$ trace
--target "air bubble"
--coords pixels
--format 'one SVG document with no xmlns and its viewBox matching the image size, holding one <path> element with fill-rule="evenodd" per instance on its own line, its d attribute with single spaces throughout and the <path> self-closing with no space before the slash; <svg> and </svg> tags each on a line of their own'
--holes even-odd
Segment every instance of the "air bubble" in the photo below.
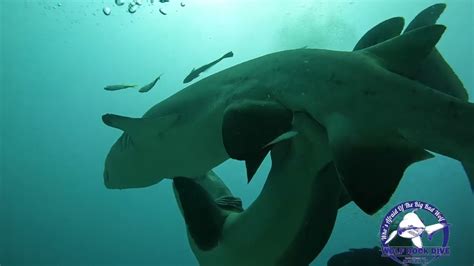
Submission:
<svg viewBox="0 0 474 266">
<path fill-rule="evenodd" d="M 108 7 L 104 7 L 103 9 L 103 13 L 107 16 L 109 16 L 111 13 L 111 9 Z"/>
<path fill-rule="evenodd" d="M 129 4 L 128 8 L 128 12 L 132 14 L 136 12 L 138 8 L 138 6 L 134 4 L 133 3 L 133 2 Z"/>
</svg>

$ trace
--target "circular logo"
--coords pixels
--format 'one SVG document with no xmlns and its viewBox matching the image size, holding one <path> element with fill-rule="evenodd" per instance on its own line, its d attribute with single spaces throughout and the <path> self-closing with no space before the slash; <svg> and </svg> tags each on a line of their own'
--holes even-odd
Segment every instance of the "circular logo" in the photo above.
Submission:
<svg viewBox="0 0 474 266">
<path fill-rule="evenodd" d="M 451 253 L 448 245 L 449 233 L 449 226 L 445 217 L 435 206 L 421 201 L 408 201 L 399 204 L 390 210 L 388 214 L 384 217 L 380 230 L 381 248 L 382 256 L 389 257 L 393 260 L 403 265 L 410 264 L 421 264 L 425 265 L 442 256 L 447 256 Z"/>
</svg>

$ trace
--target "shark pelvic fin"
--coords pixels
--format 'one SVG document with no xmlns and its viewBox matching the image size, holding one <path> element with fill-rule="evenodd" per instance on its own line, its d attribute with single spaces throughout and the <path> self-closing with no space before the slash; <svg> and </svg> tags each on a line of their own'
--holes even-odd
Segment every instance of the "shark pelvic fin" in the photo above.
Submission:
<svg viewBox="0 0 474 266">
<path fill-rule="evenodd" d="M 404 25 L 404 19 L 401 17 L 395 17 L 384 21 L 378 24 L 368 31 L 358 42 L 353 49 L 354 51 L 364 49 L 380 43 L 393 38 L 400 35 L 403 29 Z"/>
<path fill-rule="evenodd" d="M 102 116 L 102 121 L 107 125 L 124 131 L 128 133 L 132 136 L 149 132 L 159 133 L 164 131 L 174 124 L 179 118 L 179 114 L 173 114 L 157 117 L 132 118 L 113 114 L 106 114 Z"/>
<path fill-rule="evenodd" d="M 173 180 L 173 185 L 177 195 L 178 199 L 189 234 L 199 248 L 205 251 L 210 250 L 216 247 L 221 236 L 223 226 L 225 221 L 226 215 L 221 209 L 208 192 L 200 185 L 191 179 L 183 177 L 175 177 Z"/>
<path fill-rule="evenodd" d="M 434 157 L 430 153 L 399 136 L 370 129 L 360 128 L 343 117 L 334 117 L 328 127 L 328 135 L 330 147 L 333 151 L 334 162 L 340 179 L 351 198 L 363 211 L 369 214 L 373 214 L 381 208 L 387 203 L 397 187 L 407 167 L 412 163 Z"/>
<path fill-rule="evenodd" d="M 390 71 L 394 72 L 407 77 L 412 78 L 415 76 L 422 62 L 432 51 L 444 32 L 446 27 L 442 25 L 431 25 L 416 29 L 386 41 L 362 50 L 360 51 L 371 54 L 374 58 L 378 60 L 381 65 Z"/>
</svg>

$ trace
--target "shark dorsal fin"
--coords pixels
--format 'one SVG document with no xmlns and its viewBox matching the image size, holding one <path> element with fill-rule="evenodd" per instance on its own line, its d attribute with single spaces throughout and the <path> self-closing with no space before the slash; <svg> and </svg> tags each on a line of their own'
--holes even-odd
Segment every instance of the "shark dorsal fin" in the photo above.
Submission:
<svg viewBox="0 0 474 266">
<path fill-rule="evenodd" d="M 401 17 L 395 17 L 384 21 L 378 24 L 368 31 L 358 42 L 353 49 L 354 51 L 364 49 L 380 43 L 400 35 L 403 29 L 404 25 L 404 19 Z"/>
<path fill-rule="evenodd" d="M 155 117 L 132 118 L 113 114 L 106 114 L 102 116 L 103 122 L 107 125 L 124 131 L 133 136 L 142 133 L 148 132 L 159 133 L 164 131 L 174 124 L 179 118 L 179 114 L 172 114 Z"/>
<path fill-rule="evenodd" d="M 413 30 L 427 25 L 431 25 L 435 24 L 438 19 L 445 9 L 447 4 L 441 3 L 438 4 L 435 4 L 425 9 L 416 16 L 410 23 L 405 30 L 405 32 L 408 32 Z"/>
<path fill-rule="evenodd" d="M 423 61 L 432 51 L 444 32 L 446 27 L 442 25 L 429 25 L 431 26 L 422 27 L 411 31 L 381 43 L 362 50 L 361 51 L 369 54 L 376 58 L 382 66 L 391 71 L 407 77 L 413 77 L 416 73 L 420 65 Z"/>
</svg>

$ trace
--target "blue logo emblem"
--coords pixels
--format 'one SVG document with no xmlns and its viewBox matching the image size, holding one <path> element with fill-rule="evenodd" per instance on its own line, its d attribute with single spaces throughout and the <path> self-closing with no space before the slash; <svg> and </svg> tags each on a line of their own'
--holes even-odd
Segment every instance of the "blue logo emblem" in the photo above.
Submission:
<svg viewBox="0 0 474 266">
<path fill-rule="evenodd" d="M 425 265 L 442 256 L 446 256 L 450 255 L 450 250 L 448 245 L 449 233 L 449 226 L 445 217 L 435 206 L 421 201 L 408 201 L 399 204 L 389 211 L 389 212 L 384 218 L 380 230 L 381 248 L 382 256 L 389 257 L 393 260 L 403 265 L 410 264 L 420 264 Z"/>
</svg>

